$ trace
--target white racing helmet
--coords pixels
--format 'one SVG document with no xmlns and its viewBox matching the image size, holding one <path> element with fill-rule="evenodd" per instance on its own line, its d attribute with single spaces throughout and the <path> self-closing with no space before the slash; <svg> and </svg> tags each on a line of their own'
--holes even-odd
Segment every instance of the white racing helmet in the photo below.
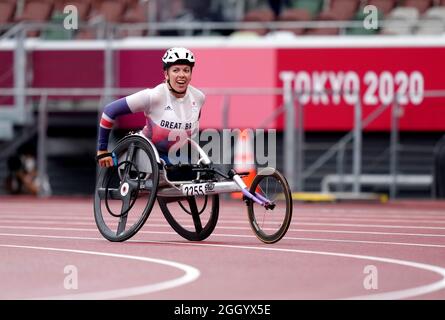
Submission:
<svg viewBox="0 0 445 320">
<path fill-rule="evenodd" d="M 162 58 L 164 71 L 165 70 L 166 70 L 171 66 L 177 64 L 183 64 L 188 65 L 193 68 L 195 61 L 194 54 L 189 50 L 185 48 L 181 47 L 174 47 L 167 50 Z"/>
</svg>

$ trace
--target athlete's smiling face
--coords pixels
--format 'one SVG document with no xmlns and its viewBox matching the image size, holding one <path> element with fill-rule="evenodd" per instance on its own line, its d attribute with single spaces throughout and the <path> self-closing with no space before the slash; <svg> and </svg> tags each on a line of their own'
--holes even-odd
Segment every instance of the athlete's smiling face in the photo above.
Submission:
<svg viewBox="0 0 445 320">
<path fill-rule="evenodd" d="M 164 73 L 165 79 L 169 81 L 171 86 L 175 91 L 180 92 L 184 94 L 191 80 L 192 71 L 191 66 L 187 65 L 177 64 L 179 65 L 174 65 L 167 69 Z"/>
</svg>

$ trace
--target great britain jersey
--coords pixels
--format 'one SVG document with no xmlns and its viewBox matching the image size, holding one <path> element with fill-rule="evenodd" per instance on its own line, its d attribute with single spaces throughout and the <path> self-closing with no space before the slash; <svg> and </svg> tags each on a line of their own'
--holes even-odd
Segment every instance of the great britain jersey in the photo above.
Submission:
<svg viewBox="0 0 445 320">
<path fill-rule="evenodd" d="M 152 141 L 160 153 L 167 153 L 170 147 L 177 142 L 175 138 L 185 133 L 189 137 L 196 133 L 199 128 L 199 120 L 201 109 L 205 101 L 205 94 L 189 84 L 185 96 L 181 98 L 177 98 L 170 92 L 166 83 L 162 83 L 154 88 L 143 90 L 116 101 L 106 106 L 103 113 L 100 125 L 98 150 L 106 150 L 109 132 L 113 126 L 116 117 L 125 114 L 139 112 L 144 112 L 146 119 L 146 124 L 142 131 L 143 134 Z"/>
</svg>

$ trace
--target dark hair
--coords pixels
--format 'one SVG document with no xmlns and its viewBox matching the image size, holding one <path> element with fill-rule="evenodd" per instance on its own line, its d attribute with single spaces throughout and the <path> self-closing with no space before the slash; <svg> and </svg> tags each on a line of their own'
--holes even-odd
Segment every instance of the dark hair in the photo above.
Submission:
<svg viewBox="0 0 445 320">
<path fill-rule="evenodd" d="M 170 67 L 174 65 L 178 65 L 181 64 L 190 66 L 193 69 L 195 63 L 193 62 L 191 62 L 185 59 L 182 59 L 178 60 L 174 61 L 176 62 L 166 63 L 164 61 L 163 65 L 163 69 L 166 70 Z"/>
</svg>

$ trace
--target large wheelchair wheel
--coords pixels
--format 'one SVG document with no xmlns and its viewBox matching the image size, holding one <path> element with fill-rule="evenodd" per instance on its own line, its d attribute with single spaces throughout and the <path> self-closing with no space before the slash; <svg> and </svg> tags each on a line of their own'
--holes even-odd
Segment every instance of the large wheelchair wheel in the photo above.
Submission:
<svg viewBox="0 0 445 320">
<path fill-rule="evenodd" d="M 188 240 L 193 241 L 201 241 L 209 237 L 216 227 L 219 213 L 219 195 L 212 195 L 210 196 L 188 197 L 175 198 L 163 197 L 158 197 L 158 203 L 167 221 L 170 225 L 179 235 Z"/>
<path fill-rule="evenodd" d="M 291 222 L 292 214 L 292 201 L 291 192 L 287 181 L 283 175 L 277 170 L 272 168 L 266 168 L 255 177 L 250 188 L 252 194 L 257 194 L 270 200 L 274 205 L 270 208 L 266 208 L 249 199 L 248 204 L 248 216 L 251 227 L 258 239 L 265 243 L 274 243 L 280 240 L 286 233 Z"/>
<path fill-rule="evenodd" d="M 95 192 L 94 205 L 94 215 L 97 227 L 102 235 L 107 239 L 114 242 L 127 240 L 136 234 L 145 223 L 155 203 L 159 178 L 159 170 L 154 152 L 150 144 L 142 137 L 132 135 L 121 139 L 113 151 L 118 159 L 118 165 L 101 169 L 98 178 Z"/>
</svg>

